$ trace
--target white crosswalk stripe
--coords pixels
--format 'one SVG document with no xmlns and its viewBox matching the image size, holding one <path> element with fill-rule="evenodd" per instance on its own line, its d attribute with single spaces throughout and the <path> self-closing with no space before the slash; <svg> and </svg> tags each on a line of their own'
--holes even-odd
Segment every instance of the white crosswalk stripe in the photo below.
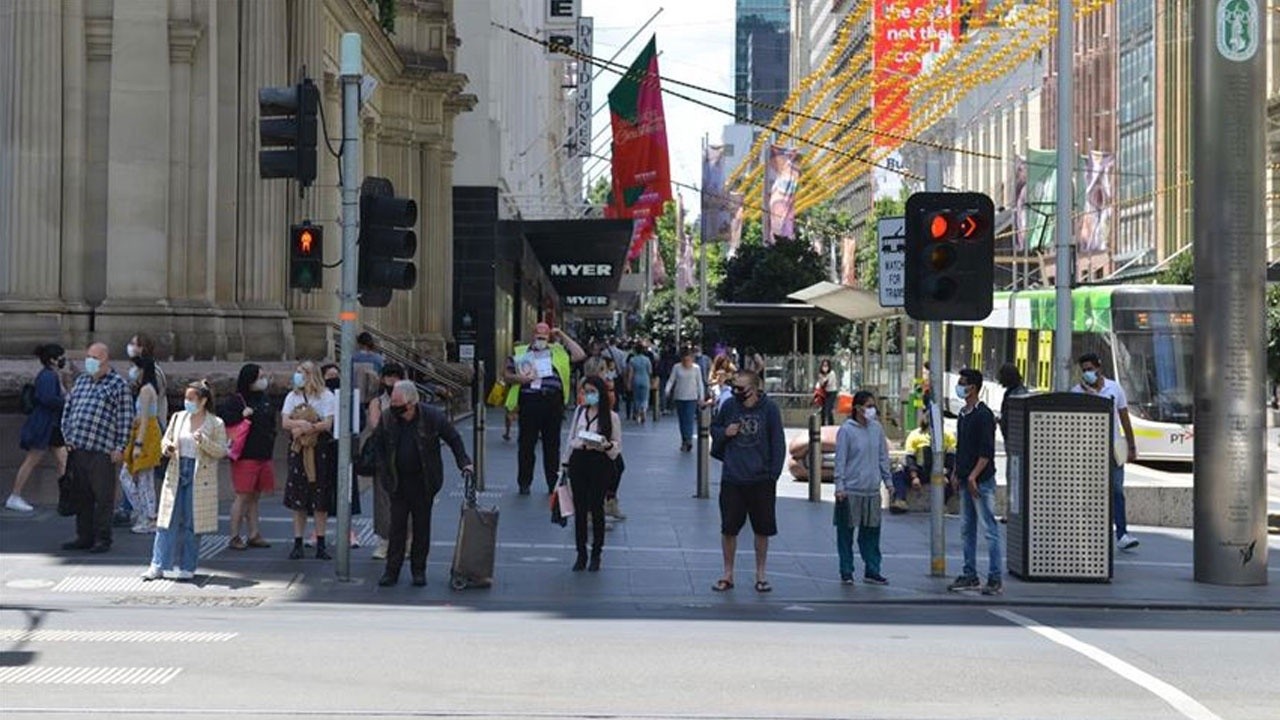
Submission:
<svg viewBox="0 0 1280 720">
<path fill-rule="evenodd" d="M 172 580 L 160 579 L 147 582 L 136 576 L 131 577 L 105 576 L 71 576 L 64 579 L 52 588 L 52 592 L 84 593 L 161 593 L 172 589 L 174 584 Z"/>
<path fill-rule="evenodd" d="M 374 531 L 372 519 L 363 518 L 353 519 L 353 527 L 356 532 L 358 541 L 361 547 L 375 547 L 378 541 L 376 533 Z"/>
<path fill-rule="evenodd" d="M 81 685 L 164 685 L 173 680 L 183 669 L 174 667 L 80 667 L 58 666 L 26 666 L 22 667 L 0 667 L 0 684 Z"/>
<path fill-rule="evenodd" d="M 199 559 L 206 560 L 211 559 L 227 548 L 229 546 L 230 536 L 226 535 L 204 535 L 200 537 L 200 549 L 198 555 Z"/>
<path fill-rule="evenodd" d="M 205 643 L 226 642 L 238 636 L 237 632 L 167 631 L 116 631 L 36 629 L 32 630 L 10 629 L 0 629 L 0 642 L 10 643 L 27 642 L 80 642 L 103 643 L 117 642 L 124 643 Z"/>
</svg>

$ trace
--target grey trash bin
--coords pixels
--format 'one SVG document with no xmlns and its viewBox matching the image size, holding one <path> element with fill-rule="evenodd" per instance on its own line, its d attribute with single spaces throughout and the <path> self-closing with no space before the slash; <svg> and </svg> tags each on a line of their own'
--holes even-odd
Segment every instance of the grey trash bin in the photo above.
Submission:
<svg viewBox="0 0 1280 720">
<path fill-rule="evenodd" d="M 1110 459 L 1112 454 L 1113 420 L 1112 404 L 1109 399 L 1077 393 L 1050 393 L 1008 398 L 1006 443 L 1009 504 L 1007 533 L 1009 573 L 1027 581 L 1109 582 L 1112 576 L 1113 552 L 1111 525 Z"/>
</svg>

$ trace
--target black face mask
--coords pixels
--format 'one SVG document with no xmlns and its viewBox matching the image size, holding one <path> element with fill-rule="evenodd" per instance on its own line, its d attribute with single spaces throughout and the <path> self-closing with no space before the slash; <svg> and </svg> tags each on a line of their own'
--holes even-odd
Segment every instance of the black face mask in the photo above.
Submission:
<svg viewBox="0 0 1280 720">
<path fill-rule="evenodd" d="M 335 378 L 325 380 L 325 386 L 329 389 L 333 391 L 338 391 L 341 386 L 340 379 Z"/>
<path fill-rule="evenodd" d="M 383 387 L 382 394 L 389 396 L 393 390 L 393 386 L 384 385 Z"/>
<path fill-rule="evenodd" d="M 409 409 L 409 405 L 391 405 L 391 410 L 400 421 L 405 421 Z"/>
<path fill-rule="evenodd" d="M 738 400 L 742 400 L 746 399 L 750 392 L 744 388 L 736 387 L 731 390 L 732 397 Z"/>
<path fill-rule="evenodd" d="M 56 365 L 58 369 L 64 369 L 66 365 L 66 361 L 65 357 L 57 358 Z"/>
</svg>

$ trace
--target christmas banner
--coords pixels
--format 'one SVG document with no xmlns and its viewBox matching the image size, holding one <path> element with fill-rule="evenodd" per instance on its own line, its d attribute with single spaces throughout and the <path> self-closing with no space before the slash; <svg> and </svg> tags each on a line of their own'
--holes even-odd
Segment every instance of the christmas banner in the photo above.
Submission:
<svg viewBox="0 0 1280 720">
<path fill-rule="evenodd" d="M 672 199 L 668 146 L 659 76 L 655 36 L 649 42 L 625 75 L 608 95 L 613 138 L 612 149 L 613 205 L 618 218 L 646 219 L 649 226 L 655 226 L 663 211 L 664 204 Z M 651 231 L 638 228 L 628 257 L 633 260 L 639 256 L 645 242 L 654 235 Z"/>
</svg>

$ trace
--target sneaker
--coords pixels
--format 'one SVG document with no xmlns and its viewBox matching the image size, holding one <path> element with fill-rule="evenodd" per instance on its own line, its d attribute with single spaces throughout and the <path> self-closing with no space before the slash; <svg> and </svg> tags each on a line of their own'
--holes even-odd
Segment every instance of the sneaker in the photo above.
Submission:
<svg viewBox="0 0 1280 720">
<path fill-rule="evenodd" d="M 989 580 L 987 584 L 981 589 L 981 594 L 985 596 L 992 596 L 1001 595 L 1003 591 L 1003 585 L 1001 580 Z"/>
<path fill-rule="evenodd" d="M 841 583 L 844 585 L 854 585 L 855 583 L 854 576 L 850 573 L 841 573 Z"/>
<path fill-rule="evenodd" d="M 164 573 L 164 576 L 169 579 L 185 582 L 186 581 L 190 581 L 194 579 L 194 573 L 191 571 L 182 570 L 175 570 Z"/>
<path fill-rule="evenodd" d="M 377 547 L 372 554 L 372 559 L 381 560 L 385 560 L 386 558 L 389 542 L 385 539 L 381 539 Z"/>
<path fill-rule="evenodd" d="M 359 549 L 360 545 L 357 534 L 353 529 L 349 533 L 349 542 L 350 548 L 355 549 Z"/>
<path fill-rule="evenodd" d="M 142 573 L 141 579 L 145 581 L 151 581 L 159 579 L 163 577 L 163 573 L 158 566 L 150 565 L 147 570 Z"/>
<path fill-rule="evenodd" d="M 131 533 L 141 535 L 154 533 L 157 530 L 154 521 L 142 521 L 132 526 L 130 530 Z"/>
<path fill-rule="evenodd" d="M 962 575 L 948 585 L 948 591 L 958 591 L 975 589 L 979 589 L 981 584 L 978 576 L 966 576 Z"/>
<path fill-rule="evenodd" d="M 908 512 L 909 508 L 907 502 L 901 499 L 896 499 L 891 502 L 890 511 L 893 514 L 903 514 Z"/>
<path fill-rule="evenodd" d="M 627 516 L 621 512 L 618 500 L 616 497 L 607 499 L 605 500 L 605 515 L 608 517 L 612 517 L 618 520 L 625 520 Z"/>
<path fill-rule="evenodd" d="M 873 575 L 869 574 L 864 576 L 864 582 L 871 585 L 884 586 L 889 584 L 889 581 L 881 575 L 877 574 Z"/>
<path fill-rule="evenodd" d="M 1116 541 L 1117 547 L 1122 550 L 1130 550 L 1136 547 L 1141 543 L 1138 540 L 1127 532 Z"/>
<path fill-rule="evenodd" d="M 5 508 L 12 511 L 26 513 L 33 512 L 35 508 L 24 500 L 23 498 L 16 494 L 12 494 L 6 499 Z"/>
</svg>

